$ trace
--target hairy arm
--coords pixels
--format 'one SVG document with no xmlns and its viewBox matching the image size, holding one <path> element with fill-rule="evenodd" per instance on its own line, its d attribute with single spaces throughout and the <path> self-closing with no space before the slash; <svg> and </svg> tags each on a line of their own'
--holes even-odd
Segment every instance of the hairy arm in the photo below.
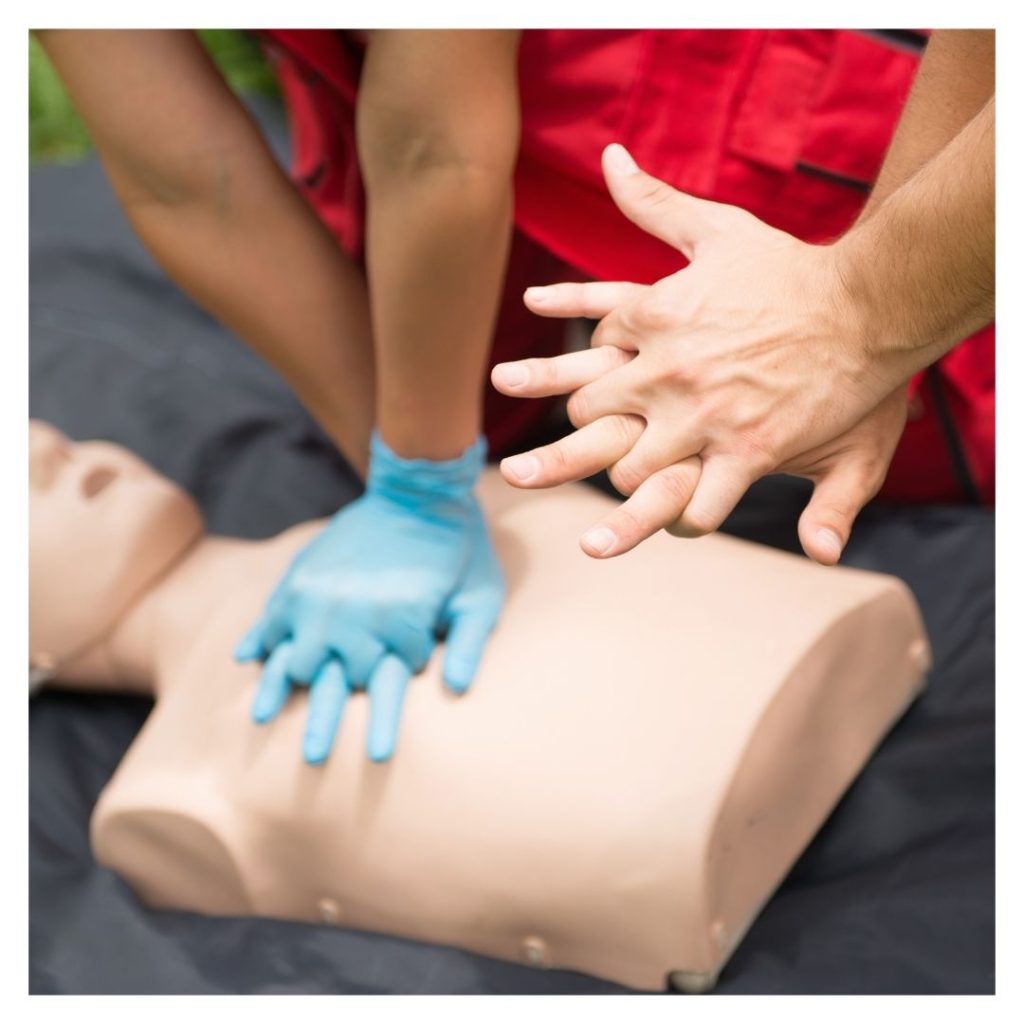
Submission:
<svg viewBox="0 0 1024 1024">
<path fill-rule="evenodd" d="M 373 411 L 373 353 L 365 282 L 359 269 L 346 257 L 279 168 L 256 126 L 222 79 L 192 32 L 156 30 L 56 30 L 37 33 L 90 131 L 115 192 L 140 239 L 172 279 L 196 301 L 268 360 L 282 375 L 356 469 L 365 470 Z"/>
<path fill-rule="evenodd" d="M 377 422 L 384 442 L 404 458 L 448 459 L 462 452 L 480 431 L 483 380 L 505 268 L 512 223 L 512 173 L 518 146 L 519 113 L 516 68 L 518 33 L 501 31 L 399 31 L 373 32 L 361 80 L 357 114 L 357 137 L 367 197 L 367 256 L 377 373 Z"/>
<path fill-rule="evenodd" d="M 838 268 L 855 308 L 861 309 L 869 347 L 896 366 L 897 376 L 905 377 L 940 357 L 961 339 L 983 326 L 994 317 L 995 152 L 994 33 L 986 31 L 939 31 L 930 41 L 876 186 L 857 224 L 834 247 Z"/>
</svg>

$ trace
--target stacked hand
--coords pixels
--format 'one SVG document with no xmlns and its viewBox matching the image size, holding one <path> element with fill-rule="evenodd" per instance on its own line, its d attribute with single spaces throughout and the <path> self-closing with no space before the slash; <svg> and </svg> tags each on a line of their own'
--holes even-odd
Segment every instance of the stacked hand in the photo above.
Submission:
<svg viewBox="0 0 1024 1024">
<path fill-rule="evenodd" d="M 446 685 L 456 693 L 464 692 L 471 682 L 485 644 L 497 618 L 504 594 L 503 580 L 473 489 L 485 459 L 482 439 L 456 460 L 441 462 L 400 459 L 374 435 L 365 494 L 338 512 L 318 536 L 299 552 L 269 598 L 262 616 L 237 646 L 238 661 L 266 658 L 252 710 L 256 722 L 268 722 L 280 711 L 293 683 L 311 687 L 303 754 L 308 763 L 322 762 L 329 753 L 349 691 L 366 687 L 370 703 L 367 749 L 372 760 L 386 760 L 394 750 L 403 697 L 410 675 L 423 667 L 435 646 L 438 631 L 448 634 L 442 674 Z"/>
<path fill-rule="evenodd" d="M 557 285 L 527 290 L 526 305 L 542 316 L 600 318 L 589 350 L 556 357 L 500 364 L 492 371 L 493 384 L 505 394 L 526 398 L 569 393 L 568 414 L 576 432 L 559 442 L 503 460 L 504 478 L 519 487 L 547 487 L 608 469 L 613 485 L 629 499 L 581 537 L 583 549 L 596 558 L 621 554 L 663 527 L 680 536 L 699 536 L 717 529 L 753 481 L 767 473 L 786 472 L 814 479 L 816 488 L 798 528 L 807 555 L 829 565 L 838 560 L 856 514 L 880 487 L 905 421 L 907 367 L 880 347 L 844 291 L 834 246 L 812 246 L 769 226 L 744 210 L 683 195 L 639 170 L 621 146 L 609 146 L 604 155 L 604 172 L 611 195 L 626 217 L 686 255 L 689 266 L 651 286 L 603 282 Z"/>
</svg>

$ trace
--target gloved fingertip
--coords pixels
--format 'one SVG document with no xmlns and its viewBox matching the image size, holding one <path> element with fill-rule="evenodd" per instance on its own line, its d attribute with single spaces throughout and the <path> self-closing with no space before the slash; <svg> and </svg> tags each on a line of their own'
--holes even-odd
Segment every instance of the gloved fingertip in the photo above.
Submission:
<svg viewBox="0 0 1024 1024">
<path fill-rule="evenodd" d="M 267 724 L 274 716 L 275 710 L 271 704 L 265 700 L 255 700 L 252 705 L 250 714 L 253 722 L 259 725 Z"/>
<path fill-rule="evenodd" d="M 447 689 L 454 694 L 460 696 L 467 691 L 472 681 L 471 671 L 465 670 L 447 669 L 444 675 L 444 684 Z"/>
<path fill-rule="evenodd" d="M 262 646 L 256 637 L 251 634 L 247 634 L 238 643 L 234 649 L 233 654 L 233 659 L 240 664 L 258 659 L 262 654 Z"/>
<path fill-rule="evenodd" d="M 320 766 L 326 759 L 330 750 L 324 748 L 324 744 L 317 738 L 306 739 L 303 744 L 302 756 L 305 762 L 312 766 Z"/>
<path fill-rule="evenodd" d="M 392 743 L 376 741 L 372 739 L 368 743 L 367 754 L 370 761 L 374 763 L 384 763 L 390 760 L 394 752 Z"/>
</svg>

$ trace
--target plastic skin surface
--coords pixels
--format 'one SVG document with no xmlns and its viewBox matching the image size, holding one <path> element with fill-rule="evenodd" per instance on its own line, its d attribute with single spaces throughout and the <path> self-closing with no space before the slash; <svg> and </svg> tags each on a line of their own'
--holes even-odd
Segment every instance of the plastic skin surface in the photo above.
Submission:
<svg viewBox="0 0 1024 1024">
<path fill-rule="evenodd" d="M 58 665 L 57 685 L 152 691 L 158 703 L 95 807 L 90 831 L 97 861 L 121 873 L 145 903 L 215 914 L 256 914 L 376 930 L 534 964 L 577 969 L 639 988 L 706 987 L 892 723 L 918 692 L 930 655 L 916 603 L 902 582 L 880 574 L 817 566 L 804 559 L 718 535 L 691 542 L 658 535 L 622 559 L 596 563 L 572 543 L 580 520 L 601 515 L 610 500 L 577 484 L 542 493 L 516 492 L 487 470 L 479 494 L 509 586 L 506 604 L 470 692 L 458 697 L 441 685 L 441 649 L 410 683 L 394 758 L 382 765 L 365 759 L 368 701 L 363 693 L 348 698 L 332 757 L 316 768 L 299 759 L 308 700 L 297 690 L 269 726 L 251 724 L 248 713 L 260 668 L 232 661 L 234 643 L 290 560 L 321 524 L 302 524 L 264 543 L 206 537 L 171 554 L 160 536 L 174 525 L 147 518 L 153 546 L 169 556 L 155 584 L 125 561 L 123 587 L 146 590 L 125 612 L 101 592 L 94 599 L 117 624 L 82 654 Z M 32 637 L 55 635 L 66 575 L 79 570 L 64 552 L 83 512 L 71 489 L 32 490 L 31 516 L 65 524 L 63 530 L 34 531 Z M 136 488 L 117 493 L 126 522 L 151 505 Z M 116 553 L 117 536 L 103 533 L 94 541 Z M 36 574 L 37 565 L 63 564 L 63 574 Z M 70 461 L 94 457 L 85 446 L 72 446 Z M 171 485 L 149 471 L 153 495 Z"/>
</svg>

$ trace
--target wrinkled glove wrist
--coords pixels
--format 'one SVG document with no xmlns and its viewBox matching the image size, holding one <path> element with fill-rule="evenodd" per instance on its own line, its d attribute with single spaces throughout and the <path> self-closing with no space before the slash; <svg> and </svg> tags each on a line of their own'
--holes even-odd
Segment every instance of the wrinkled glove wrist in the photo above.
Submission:
<svg viewBox="0 0 1024 1024">
<path fill-rule="evenodd" d="M 485 439 L 481 436 L 460 455 L 451 460 L 405 459 L 393 452 L 383 441 L 378 432 L 374 430 L 370 444 L 370 459 L 366 491 L 395 502 L 404 508 L 419 513 L 424 513 L 449 502 L 461 503 L 471 499 L 473 489 L 485 465 L 487 448 Z"/>
</svg>

